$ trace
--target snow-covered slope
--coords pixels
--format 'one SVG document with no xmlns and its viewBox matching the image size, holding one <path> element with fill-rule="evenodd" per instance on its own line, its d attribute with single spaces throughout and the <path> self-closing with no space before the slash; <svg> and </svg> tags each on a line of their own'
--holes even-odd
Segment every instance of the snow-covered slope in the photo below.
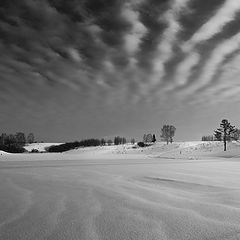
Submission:
<svg viewBox="0 0 240 240">
<path fill-rule="evenodd" d="M 46 150 L 44 149 L 53 145 L 58 145 L 62 143 L 31 143 L 33 144 L 28 144 L 25 146 L 23 147 L 29 152 L 30 152 L 34 149 L 38 150 L 40 152 L 45 152 Z"/>
<path fill-rule="evenodd" d="M 0 155 L 6 155 L 11 154 L 4 151 L 0 150 Z"/>
<path fill-rule="evenodd" d="M 128 144 L 115 146 L 89 147 L 84 148 L 80 148 L 63 153 L 66 154 L 71 154 L 83 156 L 88 157 L 98 157 L 102 156 L 106 158 L 106 157 L 110 157 L 122 155 L 136 155 L 148 157 L 165 158 L 169 158 L 176 159 L 181 158 L 194 159 L 198 159 L 202 157 L 232 157 L 240 155 L 240 143 L 236 142 L 232 142 L 227 144 L 227 152 L 223 151 L 223 142 L 210 142 L 194 141 L 189 142 L 175 142 L 171 144 L 167 144 L 163 142 L 159 142 L 147 147 L 142 148 L 135 145 Z"/>
<path fill-rule="evenodd" d="M 78 149 L 63 153 L 9 154 L 0 157 L 0 222 L 1 226 L 0 233 L 1 239 L 50 239 L 57 240 L 68 239 L 95 240 L 100 239 L 123 240 L 129 239 L 136 240 L 156 239 L 167 240 L 227 240 L 240 239 L 240 156 L 232 159 L 216 157 L 224 154 L 222 143 L 212 142 L 172 143 L 171 144 L 157 143 L 150 147 L 144 148 L 134 148 L 130 145 L 110 146 Z M 239 145 L 235 143 L 228 143 L 228 156 L 239 153 Z M 187 160 L 192 156 L 196 156 L 199 160 Z"/>
</svg>

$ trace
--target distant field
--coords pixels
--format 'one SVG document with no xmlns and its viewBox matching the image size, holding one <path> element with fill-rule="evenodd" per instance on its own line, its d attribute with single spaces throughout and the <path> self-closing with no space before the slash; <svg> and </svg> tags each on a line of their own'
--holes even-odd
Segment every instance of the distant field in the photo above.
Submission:
<svg viewBox="0 0 240 240">
<path fill-rule="evenodd" d="M 165 240 L 205 240 L 240 239 L 240 168 L 239 145 L 235 143 L 230 144 L 228 155 L 223 153 L 221 143 L 177 143 L 167 146 L 161 143 L 145 149 L 132 149 L 132 145 L 80 149 L 60 154 L 4 154 L 0 156 L 0 239 L 8 240 L 45 239 L 74 239 L 89 240 L 94 239 L 124 240 L 128 239 L 135 240 L 148 239 Z"/>
</svg>

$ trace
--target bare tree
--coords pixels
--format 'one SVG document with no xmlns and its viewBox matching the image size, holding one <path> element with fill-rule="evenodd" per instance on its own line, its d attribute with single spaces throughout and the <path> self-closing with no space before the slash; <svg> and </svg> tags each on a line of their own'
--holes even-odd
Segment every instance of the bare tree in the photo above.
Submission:
<svg viewBox="0 0 240 240">
<path fill-rule="evenodd" d="M 126 144 L 126 138 L 118 136 L 114 138 L 114 145 Z"/>
<path fill-rule="evenodd" d="M 172 125 L 164 125 L 162 129 L 161 130 L 161 136 L 162 140 L 167 142 L 167 145 L 170 141 L 171 143 L 173 142 L 173 138 L 175 134 L 176 128 Z"/>
<path fill-rule="evenodd" d="M 33 133 L 29 133 L 27 137 L 27 142 L 30 144 L 34 142 L 34 134 Z"/>
<path fill-rule="evenodd" d="M 7 134 L 6 133 L 2 133 L 1 136 L 1 145 L 5 145 L 5 141 L 7 137 Z"/>
<path fill-rule="evenodd" d="M 214 141 L 214 136 L 213 135 L 210 135 L 206 136 L 202 136 L 202 141 Z"/>
<path fill-rule="evenodd" d="M 100 145 L 103 146 L 105 146 L 106 145 L 106 141 L 103 137 L 100 141 Z"/>
<path fill-rule="evenodd" d="M 17 132 L 16 135 L 16 140 L 19 145 L 24 145 L 26 142 L 25 134 L 21 132 Z"/>
<path fill-rule="evenodd" d="M 149 143 L 151 143 L 153 139 L 152 134 L 150 133 L 148 134 L 147 134 L 146 138 L 146 142 Z"/>
<path fill-rule="evenodd" d="M 147 135 L 145 133 L 143 137 L 143 142 L 146 143 L 147 141 Z"/>
</svg>

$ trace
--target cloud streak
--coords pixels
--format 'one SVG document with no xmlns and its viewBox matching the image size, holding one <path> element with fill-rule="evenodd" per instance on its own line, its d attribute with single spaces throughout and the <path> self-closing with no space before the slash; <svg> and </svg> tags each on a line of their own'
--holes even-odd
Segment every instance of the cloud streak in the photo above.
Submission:
<svg viewBox="0 0 240 240">
<path fill-rule="evenodd" d="M 193 35 L 189 40 L 185 42 L 181 48 L 185 55 L 183 62 L 181 62 L 177 68 L 176 73 L 175 79 L 176 87 L 180 85 L 184 85 L 188 86 L 193 68 L 198 65 L 202 57 L 195 48 L 199 45 L 205 43 L 216 35 L 221 32 L 226 25 L 231 22 L 234 21 L 237 14 L 240 10 L 240 2 L 233 0 L 226 0 L 215 12 L 213 16 L 200 27 Z M 197 81 L 199 82 L 194 89 L 196 90 L 198 88 L 197 85 L 203 86 L 210 81 L 217 69 L 217 62 L 221 63 L 221 55 L 224 59 L 224 51 L 228 51 L 224 45 L 229 43 L 227 41 L 220 46 L 214 51 L 220 51 L 220 55 L 218 58 L 217 53 L 213 53 L 215 57 L 213 55 L 210 61 L 212 62 L 207 65 L 209 66 L 204 69 L 204 75 Z M 236 42 L 233 38 L 233 44 Z M 230 48 L 228 52 L 231 52 Z"/>
<path fill-rule="evenodd" d="M 124 37 L 125 45 L 124 47 L 128 55 L 135 55 L 135 53 L 139 50 L 139 46 L 141 43 L 142 38 L 144 37 L 147 32 L 147 30 L 145 26 L 140 22 L 139 17 L 139 13 L 135 10 L 133 8 L 134 6 L 129 3 L 125 3 L 122 10 L 122 15 L 131 25 L 130 29 L 127 33 L 126 32 Z"/>
<path fill-rule="evenodd" d="M 197 90 L 208 85 L 211 85 L 211 81 L 220 68 L 222 63 L 223 63 L 227 56 L 228 56 L 236 51 L 240 48 L 240 32 L 229 39 L 225 41 L 224 41 L 220 44 L 213 50 L 209 59 L 205 65 L 200 76 L 196 82 L 191 88 L 191 91 L 195 92 Z"/>
<path fill-rule="evenodd" d="M 192 73 L 192 69 L 199 63 L 200 59 L 200 54 L 196 52 L 193 52 L 187 56 L 182 62 L 180 62 L 176 69 L 175 80 L 175 85 L 179 86 L 183 86 L 187 84 Z"/>
<path fill-rule="evenodd" d="M 174 0 L 167 11 L 165 13 L 161 18 L 160 16 L 160 21 L 164 21 L 167 27 L 166 28 L 164 32 L 162 33 L 160 41 L 157 47 L 155 56 L 153 62 L 153 76 L 152 80 L 154 85 L 158 83 L 161 83 L 166 73 L 165 70 L 165 65 L 173 56 L 173 47 L 177 40 L 178 34 L 181 30 L 181 26 L 179 22 L 179 16 L 182 11 L 186 10 L 187 6 L 190 1 L 191 0 Z"/>
<path fill-rule="evenodd" d="M 226 96 L 225 92 L 229 92 L 233 95 L 234 92 L 237 97 L 240 94 L 239 89 L 240 85 L 239 80 L 240 69 L 239 71 L 240 59 L 240 55 L 237 55 L 234 57 L 228 62 L 221 67 L 221 72 L 223 73 L 219 76 L 218 80 L 218 84 L 214 84 L 210 85 L 202 95 L 202 98 L 205 100 L 203 101 L 214 102 L 224 101 L 228 100 L 224 97 Z M 233 91 L 230 90 L 232 89 Z"/>
<path fill-rule="evenodd" d="M 220 32 L 228 23 L 234 20 L 237 14 L 240 10 L 240 2 L 235 0 L 226 0 L 224 4 L 217 10 L 214 16 L 210 18 L 207 22 L 203 24 L 199 30 L 192 36 L 190 40 L 186 42 L 183 46 L 183 50 L 186 52 L 190 52 L 197 44 L 201 43 L 210 39 Z"/>
</svg>

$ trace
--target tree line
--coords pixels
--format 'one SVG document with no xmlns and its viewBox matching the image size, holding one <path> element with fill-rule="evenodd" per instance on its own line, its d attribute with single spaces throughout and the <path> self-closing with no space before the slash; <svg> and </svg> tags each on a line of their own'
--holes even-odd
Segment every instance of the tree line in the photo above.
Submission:
<svg viewBox="0 0 240 240">
<path fill-rule="evenodd" d="M 53 152 L 61 152 L 70 150 L 75 148 L 82 147 L 98 146 L 127 144 L 127 141 L 125 137 L 115 136 L 114 140 L 110 139 L 103 139 L 105 138 L 97 139 L 93 138 L 89 139 L 85 139 L 80 141 L 70 142 L 54 146 L 49 147 L 46 151 Z M 27 143 L 31 143 L 35 142 L 34 133 L 29 133 L 26 138 L 26 134 L 22 132 L 18 132 L 15 134 L 10 134 L 2 133 L 0 136 L 0 150 L 15 153 L 19 152 L 23 152 L 26 150 L 22 147 Z M 231 124 L 227 119 L 223 119 L 220 124 L 220 127 L 216 129 L 212 135 L 202 136 L 202 141 L 223 141 L 224 145 L 224 152 L 227 148 L 227 142 L 240 139 L 240 130 Z M 164 125 L 161 129 L 161 133 L 160 137 L 161 141 L 164 141 L 168 144 L 173 142 L 173 138 L 175 135 L 176 127 L 172 125 Z M 155 134 L 147 133 L 149 134 L 144 134 L 142 142 L 138 142 L 138 145 L 142 147 L 146 146 L 157 141 Z M 133 138 L 129 141 L 133 144 L 137 141 Z"/>
<path fill-rule="evenodd" d="M 33 133 L 29 133 L 26 138 L 25 133 L 21 132 L 17 132 L 16 134 L 10 134 L 2 133 L 0 136 L 0 150 L 1 150 L 12 153 L 21 153 L 25 151 L 26 150 L 22 147 L 27 143 L 33 143 L 34 141 L 34 135 Z"/>
<path fill-rule="evenodd" d="M 162 129 L 161 127 L 161 132 L 160 139 L 161 141 L 165 141 L 168 144 L 173 142 L 173 138 L 175 134 L 176 130 L 176 127 L 172 125 L 163 125 Z M 151 143 L 155 143 L 157 141 L 156 136 L 155 134 L 147 133 L 149 134 L 144 134 L 143 138 L 143 142 L 139 142 L 138 145 L 142 147 L 150 144 Z"/>
<path fill-rule="evenodd" d="M 114 141 L 111 139 L 105 140 L 107 139 L 101 138 L 103 139 L 95 139 L 95 138 L 80 140 L 82 141 L 68 142 L 63 144 L 51 146 L 46 149 L 49 152 L 63 152 L 67 151 L 81 147 L 88 147 L 112 145 L 114 144 L 115 145 L 126 144 L 127 141 L 125 137 L 116 136 L 115 138 L 114 136 Z"/>
<path fill-rule="evenodd" d="M 216 132 L 212 135 L 210 135 L 202 136 L 202 141 L 223 141 L 223 135 L 221 134 L 217 131 L 218 132 Z M 229 137 L 227 134 L 226 139 L 228 141 L 235 140 L 239 140 L 240 138 L 240 129 L 234 129 L 236 130 L 229 135 Z"/>
</svg>

